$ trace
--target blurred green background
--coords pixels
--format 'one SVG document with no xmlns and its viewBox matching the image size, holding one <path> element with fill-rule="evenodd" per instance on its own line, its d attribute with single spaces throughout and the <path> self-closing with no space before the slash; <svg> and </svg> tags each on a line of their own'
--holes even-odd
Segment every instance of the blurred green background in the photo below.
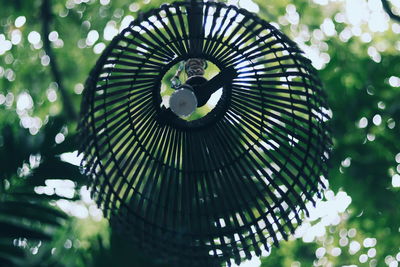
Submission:
<svg viewBox="0 0 400 267">
<path fill-rule="evenodd" d="M 114 36 L 141 12 L 163 4 L 158 0 L 130 1 L 112 0 L 0 0 L 0 266 L 46 266 L 85 267 L 114 266 L 118 267 L 145 266 L 170 266 L 155 255 L 147 255 L 113 233 L 101 212 L 92 201 L 79 170 L 78 142 L 76 138 L 77 120 L 84 81 L 100 54 Z M 316 266 L 398 266 L 400 259 L 400 76 L 400 24 L 390 19 L 384 11 L 380 0 L 231 0 L 226 3 L 242 6 L 269 21 L 298 43 L 319 71 L 327 93 L 333 116 L 331 123 L 334 145 L 329 182 L 330 187 L 323 199 L 311 212 L 310 216 L 291 239 L 262 257 L 244 262 L 241 266 L 268 266 L 281 267 Z M 400 11 L 400 0 L 390 0 L 395 14 Z"/>
</svg>

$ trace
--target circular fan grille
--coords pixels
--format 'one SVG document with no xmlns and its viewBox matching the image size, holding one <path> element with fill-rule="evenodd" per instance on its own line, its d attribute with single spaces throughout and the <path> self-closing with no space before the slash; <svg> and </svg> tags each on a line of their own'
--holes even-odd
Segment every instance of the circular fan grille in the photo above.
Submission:
<svg viewBox="0 0 400 267">
<path fill-rule="evenodd" d="M 227 261 L 232 258 L 239 262 L 245 257 L 250 258 L 252 250 L 259 256 L 263 247 L 268 250 L 271 244 L 287 238 L 301 220 L 299 212 L 306 211 L 306 201 L 312 201 L 324 186 L 320 178 L 326 174 L 330 140 L 325 121 L 329 119 L 328 110 L 320 82 L 308 59 L 304 58 L 298 47 L 276 28 L 246 10 L 215 3 L 173 3 L 144 14 L 116 37 L 107 48 L 90 74 L 84 94 L 80 127 L 82 136 L 83 168 L 90 178 L 93 196 L 113 225 L 122 229 L 127 237 L 168 256 L 204 266 L 213 266 L 218 260 Z M 221 97 L 213 110 L 205 116 L 191 120 L 177 116 L 162 104 L 161 88 L 166 87 L 165 78 L 174 66 L 193 58 L 203 59 L 215 65 L 213 76 L 228 68 L 234 68 L 238 75 L 223 87 Z"/>
</svg>

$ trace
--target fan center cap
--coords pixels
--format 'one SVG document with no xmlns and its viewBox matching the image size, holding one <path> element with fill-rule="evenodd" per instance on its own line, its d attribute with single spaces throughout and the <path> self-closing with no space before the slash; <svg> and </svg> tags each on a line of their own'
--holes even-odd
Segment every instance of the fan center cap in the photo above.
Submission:
<svg viewBox="0 0 400 267">
<path fill-rule="evenodd" d="M 190 86 L 186 86 L 176 91 L 171 95 L 169 102 L 170 107 L 173 112 L 178 116 L 181 117 L 185 117 L 189 116 L 196 110 L 197 106 L 197 99 L 193 91 L 188 88 Z"/>
</svg>

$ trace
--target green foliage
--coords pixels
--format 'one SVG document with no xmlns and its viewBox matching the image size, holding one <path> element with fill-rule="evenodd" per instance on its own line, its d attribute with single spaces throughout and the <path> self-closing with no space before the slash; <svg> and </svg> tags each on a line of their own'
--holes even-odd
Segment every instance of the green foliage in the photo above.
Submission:
<svg viewBox="0 0 400 267">
<path fill-rule="evenodd" d="M 69 100 L 78 112 L 84 82 L 104 46 L 110 41 L 107 31 L 114 31 L 131 16 L 136 17 L 139 11 L 145 11 L 160 5 L 162 1 L 91 1 L 51 0 L 52 22 L 45 22 L 42 13 L 42 1 L 0 0 L 0 222 L 0 266 L 164 266 L 162 261 L 155 262 L 107 230 L 109 226 L 102 220 L 80 219 L 60 210 L 57 201 L 62 200 L 73 203 L 81 201 L 80 188 L 85 182 L 77 166 L 61 160 L 61 154 L 78 150 L 76 135 L 77 122 L 65 116 L 65 103 Z M 375 25 L 365 20 L 358 25 L 351 22 L 351 8 L 345 9 L 353 1 L 270 1 L 256 0 L 261 18 L 280 24 L 282 31 L 308 49 L 307 56 L 315 52 L 313 60 L 325 60 L 322 64 L 317 64 L 326 89 L 333 116 L 331 123 L 334 140 L 334 152 L 331 160 L 330 187 L 334 192 L 345 191 L 353 199 L 349 208 L 340 214 L 340 223 L 326 226 L 326 233 L 315 238 L 310 243 L 302 242 L 299 237 L 283 243 L 280 249 L 273 248 L 270 256 L 262 258 L 262 266 L 324 266 L 360 265 L 361 255 L 371 255 L 363 266 L 383 266 L 399 253 L 400 200 L 399 187 L 392 186 L 392 178 L 400 173 L 400 162 L 395 160 L 400 150 L 400 101 L 400 60 L 399 25 L 384 20 L 375 23 L 380 25 L 389 24 L 383 31 L 372 31 Z M 55 194 L 38 194 L 37 189 L 46 185 L 46 181 L 56 179 L 73 181 L 75 190 L 73 197 Z M 56 84 L 43 46 L 43 39 L 49 38 L 64 84 Z M 371 18 L 373 11 L 383 12 L 379 4 L 376 8 L 371 1 L 358 1 L 366 5 L 358 7 Z M 42 35 L 43 23 L 50 23 L 51 37 Z M 364 246 L 365 238 L 376 238 L 376 246 Z M 352 241 L 362 244 L 360 250 L 349 252 Z M 322 26 L 331 22 L 336 33 L 331 34 Z M 29 37 L 34 30 L 42 36 L 37 42 Z M 325 248 L 326 254 L 315 255 L 318 248 Z M 25 16 L 26 23 L 16 23 L 16 18 Z M 246 1 L 238 1 L 241 7 L 247 8 Z M 66 97 L 61 94 L 61 87 L 66 89 Z M 314 225 L 323 220 L 311 221 Z M 11 43 L 11 48 L 3 51 Z"/>
<path fill-rule="evenodd" d="M 54 202 L 66 197 L 54 194 L 38 194 L 34 189 L 40 186 L 44 186 L 47 181 L 54 179 L 73 179 L 77 185 L 81 184 L 84 180 L 76 167 L 62 161 L 56 155 L 75 146 L 54 145 L 54 137 L 62 128 L 63 119 L 52 118 L 40 135 L 32 136 L 24 130 L 19 130 L 18 134 L 13 134 L 15 125 L 6 125 L 3 129 L 3 135 L 4 145 L 0 151 L 2 160 L 7 164 L 1 164 L 0 186 L 0 242 L 2 249 L 0 256 L 0 263 L 10 266 L 44 266 L 51 258 L 48 250 L 41 248 L 42 252 L 34 259 L 30 256 L 37 254 L 42 242 L 47 242 L 53 239 L 53 235 L 59 228 L 64 226 L 68 217 L 65 213 L 54 207 Z M 45 266 L 57 266 L 49 264 Z M 71 140 L 67 140 L 66 144 Z"/>
</svg>

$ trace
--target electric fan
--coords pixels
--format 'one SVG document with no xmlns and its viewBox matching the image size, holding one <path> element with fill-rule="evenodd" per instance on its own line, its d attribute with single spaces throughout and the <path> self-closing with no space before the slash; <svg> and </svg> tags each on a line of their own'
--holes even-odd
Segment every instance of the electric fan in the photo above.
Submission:
<svg viewBox="0 0 400 267">
<path fill-rule="evenodd" d="M 315 70 L 296 45 L 275 27 L 246 10 L 220 3 L 190 1 L 167 4 L 141 15 L 111 41 L 90 74 L 84 92 L 80 125 L 83 158 L 82 165 L 85 174 L 89 176 L 92 195 L 114 227 L 122 232 L 126 238 L 183 266 L 217 266 L 232 259 L 238 263 L 254 254 L 258 255 L 289 235 L 301 221 L 301 213 L 307 213 L 306 201 L 314 202 L 324 187 L 331 142 L 326 122 L 329 118 L 325 96 Z"/>
</svg>

